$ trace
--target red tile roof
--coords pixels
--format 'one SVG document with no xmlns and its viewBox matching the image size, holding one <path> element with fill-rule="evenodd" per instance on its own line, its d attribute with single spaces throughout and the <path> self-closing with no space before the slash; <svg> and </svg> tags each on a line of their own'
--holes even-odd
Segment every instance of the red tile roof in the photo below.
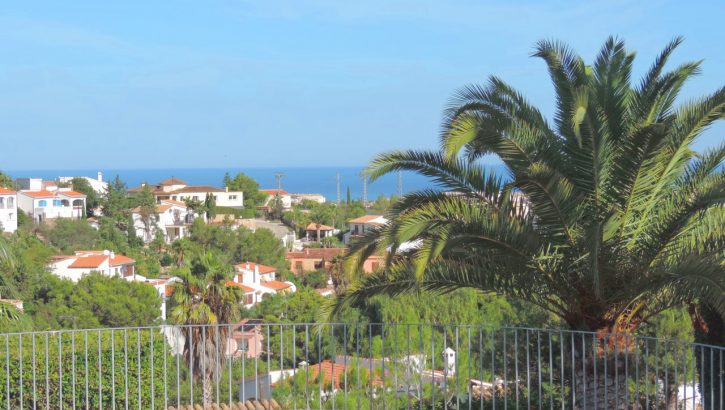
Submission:
<svg viewBox="0 0 725 410">
<path fill-rule="evenodd" d="M 294 251 L 286 253 L 286 259 L 319 259 L 327 261 L 331 261 L 333 259 L 337 256 L 345 255 L 347 252 L 347 248 L 306 248 L 301 251 Z"/>
<path fill-rule="evenodd" d="M 282 290 L 290 288 L 292 286 L 289 284 L 284 282 L 273 280 L 269 281 L 261 282 L 261 285 L 268 288 L 275 290 Z"/>
<path fill-rule="evenodd" d="M 309 366 L 311 380 L 317 378 L 321 370 L 322 374 L 322 383 L 328 385 L 334 380 L 334 388 L 339 389 L 345 381 L 344 376 L 349 366 L 347 366 L 343 363 L 334 363 L 328 360 L 325 360 L 317 364 Z M 373 380 L 373 385 L 378 386 L 382 385 L 382 381 L 379 376 L 375 376 Z M 348 377 L 348 383 L 351 383 Z"/>
<path fill-rule="evenodd" d="M 16 192 L 7 188 L 3 187 L 0 187 L 0 194 L 15 194 Z"/>
<path fill-rule="evenodd" d="M 115 257 L 110 260 L 110 266 L 115 266 L 133 264 L 135 263 L 135 260 L 128 257 L 124 255 L 120 255 L 116 254 Z"/>
<path fill-rule="evenodd" d="M 276 272 L 276 268 L 270 266 L 259 264 L 252 262 L 244 262 L 234 265 L 234 266 L 237 271 L 246 270 L 254 271 L 256 265 L 259 267 L 259 273 L 261 274 L 272 273 Z"/>
<path fill-rule="evenodd" d="M 71 191 L 56 191 L 57 195 L 61 195 L 63 196 L 80 198 L 81 197 L 85 198 L 87 196 L 86 195 L 75 191 L 69 190 Z"/>
<path fill-rule="evenodd" d="M 382 218 L 382 215 L 365 215 L 348 221 L 348 223 L 368 223 L 376 219 L 381 218 Z"/>
<path fill-rule="evenodd" d="M 225 286 L 230 286 L 237 287 L 241 289 L 246 293 L 254 293 L 254 289 L 239 283 L 232 281 L 227 281 Z"/>
<path fill-rule="evenodd" d="M 262 189 L 258 191 L 261 192 L 271 196 L 274 196 L 278 194 L 282 196 L 290 195 L 287 191 L 278 189 Z"/>
<path fill-rule="evenodd" d="M 38 191 L 20 191 L 22 192 L 20 193 L 33 198 L 52 198 L 55 196 L 54 193 L 47 190 L 42 190 Z"/>
<path fill-rule="evenodd" d="M 78 257 L 74 262 L 70 264 L 69 268 L 97 268 L 105 262 L 110 256 L 104 255 L 91 255 L 87 256 Z"/>
<path fill-rule="evenodd" d="M 186 182 L 176 178 L 172 177 L 168 179 L 163 181 L 162 181 L 157 185 L 161 186 L 180 185 L 187 185 L 187 183 Z"/>
<path fill-rule="evenodd" d="M 318 224 L 314 223 L 311 223 L 307 225 L 306 230 L 309 231 L 317 231 L 318 227 Z M 322 231 L 330 231 L 334 230 L 334 228 L 326 225 L 320 224 L 319 223 L 319 230 Z"/>
</svg>

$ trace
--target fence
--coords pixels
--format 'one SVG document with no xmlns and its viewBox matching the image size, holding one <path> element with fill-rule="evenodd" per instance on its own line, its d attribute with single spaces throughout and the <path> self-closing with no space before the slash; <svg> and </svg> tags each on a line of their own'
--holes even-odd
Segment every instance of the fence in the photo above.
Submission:
<svg viewBox="0 0 725 410">
<path fill-rule="evenodd" d="M 205 326 L 169 326 L 0 334 L 0 354 L 5 368 L 0 370 L 0 408 L 15 409 L 178 409 L 190 405 L 207 405 L 211 408 L 243 408 L 234 403 L 257 399 L 261 406 L 295 409 L 491 409 L 495 408 L 680 409 L 721 409 L 723 405 L 724 347 L 642 337 L 527 328 L 496 328 L 464 325 L 328 324 L 271 324 L 249 321 L 231 325 Z"/>
</svg>

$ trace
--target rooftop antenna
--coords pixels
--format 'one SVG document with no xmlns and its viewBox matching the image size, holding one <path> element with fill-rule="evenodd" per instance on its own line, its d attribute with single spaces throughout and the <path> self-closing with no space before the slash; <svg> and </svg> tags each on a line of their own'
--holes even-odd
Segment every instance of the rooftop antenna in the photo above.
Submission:
<svg viewBox="0 0 725 410">
<path fill-rule="evenodd" d="M 336 174 L 336 179 L 337 197 L 337 205 L 339 206 L 341 201 L 340 182 L 340 176 L 339 172 L 337 173 Z"/>
<path fill-rule="evenodd" d="M 278 190 L 281 191 L 282 189 L 282 179 L 285 175 L 285 174 L 281 172 L 278 172 L 274 174 L 277 182 Z"/>
<path fill-rule="evenodd" d="M 402 179 L 402 173 L 403 172 L 399 171 L 397 173 L 397 192 L 398 198 L 401 198 L 403 194 Z"/>
</svg>

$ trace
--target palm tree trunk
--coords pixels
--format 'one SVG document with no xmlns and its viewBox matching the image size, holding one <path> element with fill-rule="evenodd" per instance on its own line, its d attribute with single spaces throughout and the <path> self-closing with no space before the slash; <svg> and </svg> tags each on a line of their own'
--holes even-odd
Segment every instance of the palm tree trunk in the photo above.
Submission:
<svg viewBox="0 0 725 410">
<path fill-rule="evenodd" d="M 212 379 L 211 374 L 206 374 L 203 376 L 202 387 L 202 401 L 205 406 L 210 405 L 212 402 L 213 388 L 212 383 Z"/>
</svg>

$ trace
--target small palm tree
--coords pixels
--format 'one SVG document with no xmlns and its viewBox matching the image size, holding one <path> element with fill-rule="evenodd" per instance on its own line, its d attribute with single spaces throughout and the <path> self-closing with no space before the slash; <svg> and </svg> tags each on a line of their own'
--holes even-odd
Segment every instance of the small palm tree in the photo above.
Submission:
<svg viewBox="0 0 725 410">
<path fill-rule="evenodd" d="M 458 93 L 445 115 L 440 151 L 396 151 L 376 156 L 367 169 L 372 181 L 393 171 L 412 171 L 432 178 L 440 187 L 408 194 L 389 210 L 389 223 L 368 235 L 353 247 L 348 262 L 361 264 L 370 254 L 386 252 L 390 255 L 385 271 L 365 277 L 349 288 L 336 301 L 335 308 L 361 303 L 374 294 L 397 294 L 419 289 L 441 292 L 468 287 L 522 299 L 555 314 L 575 330 L 633 331 L 639 323 L 666 309 L 705 301 L 725 318 L 725 173 L 721 165 L 725 154 L 725 143 L 701 155 L 692 146 L 704 130 L 725 116 L 725 86 L 702 98 L 677 106 L 675 100 L 687 79 L 699 72 L 699 62 L 687 63 L 665 73 L 665 62 L 682 39 L 675 39 L 665 48 L 637 86 L 630 82 L 634 54 L 627 51 L 623 42 L 610 37 L 591 66 L 565 46 L 547 41 L 538 42 L 534 55 L 545 60 L 556 94 L 556 113 L 551 123 L 518 92 L 499 78 L 492 77 L 486 86 L 471 85 Z M 482 156 L 495 155 L 505 164 L 504 177 L 489 171 L 480 164 Z"/>
<path fill-rule="evenodd" d="M 218 382 L 222 366 L 223 347 L 216 343 L 225 343 L 228 335 L 228 327 L 219 325 L 232 323 L 238 319 L 240 302 L 243 296 L 237 287 L 226 287 L 226 283 L 231 277 L 231 268 L 222 264 L 214 255 L 208 253 L 201 256 L 198 266 L 200 271 L 193 275 L 187 267 L 182 268 L 179 275 L 183 280 L 175 285 L 173 300 L 175 305 L 172 309 L 170 317 L 174 323 L 186 326 L 181 329 L 185 339 L 183 356 L 193 375 L 202 381 L 202 401 L 206 405 L 211 403 L 214 382 Z"/>
</svg>

